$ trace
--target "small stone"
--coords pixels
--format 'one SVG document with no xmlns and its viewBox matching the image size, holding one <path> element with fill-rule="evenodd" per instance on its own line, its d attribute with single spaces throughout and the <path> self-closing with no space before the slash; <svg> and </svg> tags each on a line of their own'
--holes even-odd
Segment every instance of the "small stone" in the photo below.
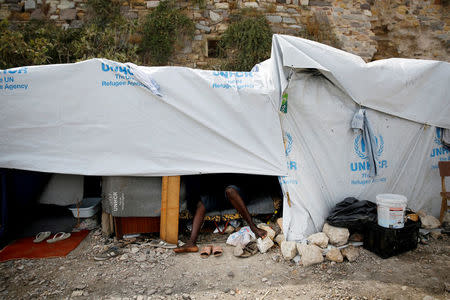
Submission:
<svg viewBox="0 0 450 300">
<path fill-rule="evenodd" d="M 155 289 L 151 289 L 147 291 L 148 296 L 149 295 L 152 295 L 156 293 L 158 291 Z"/>
<path fill-rule="evenodd" d="M 244 253 L 243 248 L 241 245 L 237 245 L 233 250 L 233 255 L 237 257 L 239 257 Z"/>
<path fill-rule="evenodd" d="M 430 235 L 433 239 L 438 239 L 442 237 L 442 235 L 441 231 L 432 231 L 431 230 Z"/>
<path fill-rule="evenodd" d="M 168 288 L 170 289 L 166 289 L 165 292 L 166 295 L 171 295 L 173 293 L 172 289 Z"/>
<path fill-rule="evenodd" d="M 19 270 L 23 270 L 24 269 L 24 265 L 21 265 L 16 268 Z"/>
<path fill-rule="evenodd" d="M 407 289 L 407 286 L 403 286 L 400 288 L 404 291 L 408 290 Z"/>
<path fill-rule="evenodd" d="M 270 238 L 268 235 L 267 237 L 263 239 L 259 238 L 257 240 L 257 246 L 260 252 L 262 253 L 266 253 L 274 244 L 274 242 Z"/>
<path fill-rule="evenodd" d="M 358 257 L 360 253 L 358 248 L 351 245 L 341 250 L 342 255 L 347 258 L 349 262 L 351 262 L 355 261 Z"/>
<path fill-rule="evenodd" d="M 231 295 L 235 295 L 236 294 L 235 291 L 231 290 L 230 293 Z"/>
<path fill-rule="evenodd" d="M 217 13 L 213 12 L 215 11 L 210 11 L 209 14 L 211 21 L 215 22 L 214 23 L 222 21 L 222 16 Z"/>
<path fill-rule="evenodd" d="M 182 294 L 182 299 L 185 300 L 191 300 L 191 299 L 190 295 L 186 294 Z"/>
<path fill-rule="evenodd" d="M 83 291 L 81 290 L 76 290 L 72 292 L 71 297 L 79 297 L 83 295 Z"/>
<path fill-rule="evenodd" d="M 153 8 L 158 6 L 160 2 L 161 1 L 147 1 L 147 8 Z"/>
<path fill-rule="evenodd" d="M 195 28 L 197 28 L 197 29 L 205 31 L 206 33 L 210 33 L 211 32 L 211 28 L 207 26 L 200 24 L 196 23 L 198 24 L 195 24 Z"/>
<path fill-rule="evenodd" d="M 283 231 L 283 218 L 278 218 L 276 221 L 277 224 L 281 230 L 282 233 Z"/>
<path fill-rule="evenodd" d="M 269 280 L 265 277 L 264 277 L 260 280 L 263 282 L 267 282 Z"/>
<path fill-rule="evenodd" d="M 285 239 L 285 238 L 283 234 L 278 234 L 275 238 L 274 240 L 277 244 L 281 246 L 281 243 L 286 240 Z"/>
<path fill-rule="evenodd" d="M 330 250 L 329 250 L 326 255 L 326 258 L 331 261 L 339 262 L 343 262 L 344 257 L 342 256 L 341 252 L 338 248 L 334 248 Z"/>
<path fill-rule="evenodd" d="M 234 277 L 234 273 L 231 271 L 230 270 L 227 274 L 228 277 L 233 278 Z"/>
<path fill-rule="evenodd" d="M 172 283 L 168 283 L 170 284 L 166 284 L 165 287 L 170 288 L 174 288 L 175 285 Z"/>
<path fill-rule="evenodd" d="M 87 286 L 86 284 L 82 283 L 78 284 L 75 286 L 76 291 L 77 290 L 84 290 Z"/>
<path fill-rule="evenodd" d="M 143 253 L 135 257 L 135 260 L 138 262 L 143 262 L 147 260 L 147 258 L 146 254 Z"/>
<path fill-rule="evenodd" d="M 119 259 L 123 261 L 123 260 L 127 260 L 128 258 L 128 254 L 125 254 L 121 255 Z"/>
<path fill-rule="evenodd" d="M 271 239 L 273 240 L 274 239 L 276 234 L 274 230 L 268 225 L 263 223 L 261 223 L 257 225 L 257 227 L 266 231 L 267 232 L 267 236 Z"/>
<path fill-rule="evenodd" d="M 138 252 L 139 252 L 139 248 L 137 247 L 132 247 L 130 251 L 130 253 L 135 254 Z"/>
<path fill-rule="evenodd" d="M 289 260 L 293 259 L 296 255 L 297 254 L 297 250 L 296 243 L 293 241 L 283 241 L 281 244 L 281 252 L 285 260 Z"/>
<path fill-rule="evenodd" d="M 322 248 L 326 248 L 328 245 L 329 238 L 328 237 L 325 233 L 321 232 L 310 235 L 308 238 L 307 238 L 310 243 L 318 246 Z"/>
<path fill-rule="evenodd" d="M 323 232 L 327 235 L 329 239 L 329 243 L 330 243 L 337 246 L 345 245 L 347 243 L 349 236 L 349 230 L 346 228 L 341 228 L 332 226 L 327 223 L 325 223 L 323 228 Z"/>
<path fill-rule="evenodd" d="M 32 10 L 36 9 L 36 2 L 33 0 L 27 0 L 28 1 L 25 1 L 24 8 L 27 12 L 27 10 Z"/>
</svg>

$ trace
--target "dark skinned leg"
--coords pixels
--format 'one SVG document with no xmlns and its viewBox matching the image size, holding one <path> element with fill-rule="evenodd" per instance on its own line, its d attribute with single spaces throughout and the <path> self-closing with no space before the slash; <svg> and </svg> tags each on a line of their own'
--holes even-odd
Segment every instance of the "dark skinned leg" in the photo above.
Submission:
<svg viewBox="0 0 450 300">
<path fill-rule="evenodd" d="M 233 206 L 239 213 L 249 225 L 250 229 L 255 233 L 257 237 L 259 237 L 263 238 L 267 236 L 267 232 L 264 230 L 257 227 L 254 223 L 242 198 L 237 190 L 231 187 L 227 187 L 225 190 L 226 195 L 228 199 Z"/>
<path fill-rule="evenodd" d="M 205 207 L 201 201 L 199 201 L 197 205 L 197 208 L 194 216 L 190 240 L 187 243 L 181 247 L 174 249 L 174 251 L 178 253 L 187 252 L 197 252 L 198 248 L 196 244 L 201 226 L 202 226 L 206 211 Z"/>
</svg>

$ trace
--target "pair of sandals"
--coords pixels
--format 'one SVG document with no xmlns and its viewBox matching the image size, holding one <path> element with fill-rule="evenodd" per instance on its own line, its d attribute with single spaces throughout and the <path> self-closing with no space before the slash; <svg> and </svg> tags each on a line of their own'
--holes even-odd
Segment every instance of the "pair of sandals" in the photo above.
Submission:
<svg viewBox="0 0 450 300">
<path fill-rule="evenodd" d="M 47 240 L 47 243 L 53 243 L 67 239 L 71 236 L 71 233 L 59 232 L 58 231 L 52 238 Z M 51 232 L 49 231 L 45 231 L 47 232 L 40 232 L 38 233 L 33 241 L 35 243 L 40 243 L 51 236 Z"/>
<path fill-rule="evenodd" d="M 223 251 L 222 247 L 218 246 L 209 245 L 204 247 L 203 247 L 200 252 L 200 257 L 206 259 L 204 258 L 208 258 L 211 254 L 216 257 L 219 257 L 223 255 Z"/>
</svg>

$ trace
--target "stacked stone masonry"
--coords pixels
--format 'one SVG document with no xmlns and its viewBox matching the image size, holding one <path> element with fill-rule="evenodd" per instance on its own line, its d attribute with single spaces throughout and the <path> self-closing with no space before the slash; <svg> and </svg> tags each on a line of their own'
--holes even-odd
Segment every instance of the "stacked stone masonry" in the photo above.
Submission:
<svg viewBox="0 0 450 300">
<path fill-rule="evenodd" d="M 366 0 L 273 0 L 246 1 L 242 0 L 206 0 L 205 5 L 201 7 L 191 1 L 179 1 L 178 5 L 184 8 L 186 13 L 195 23 L 195 34 L 192 41 L 187 41 L 183 48 L 179 49 L 171 61 L 171 65 L 181 65 L 192 67 L 213 69 L 220 65 L 220 59 L 208 57 L 208 40 L 217 40 L 230 24 L 230 15 L 237 12 L 242 8 L 256 9 L 265 15 L 274 33 L 303 36 L 307 33 L 322 42 L 360 56 L 367 62 L 384 58 L 396 57 L 433 59 L 449 61 L 450 45 L 450 0 L 388 0 L 384 1 Z M 81 27 L 87 16 L 86 0 L 0 0 L 0 19 L 8 19 L 13 22 L 23 22 L 33 19 L 52 19 L 65 28 Z M 153 9 L 158 6 L 160 1 L 129 0 L 124 2 L 121 11 L 126 18 L 142 20 Z"/>
</svg>

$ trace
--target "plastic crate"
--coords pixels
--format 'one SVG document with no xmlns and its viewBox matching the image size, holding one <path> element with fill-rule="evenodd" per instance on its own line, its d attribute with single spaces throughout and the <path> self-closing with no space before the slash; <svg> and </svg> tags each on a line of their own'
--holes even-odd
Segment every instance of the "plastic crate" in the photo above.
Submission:
<svg viewBox="0 0 450 300">
<path fill-rule="evenodd" d="M 414 222 L 409 220 L 405 224 L 404 228 L 398 229 L 394 229 L 382 227 L 375 223 L 371 223 L 367 224 L 364 236 L 364 248 L 374 253 L 383 258 L 388 258 L 417 248 L 419 232 L 421 225 L 420 221 Z"/>
</svg>

